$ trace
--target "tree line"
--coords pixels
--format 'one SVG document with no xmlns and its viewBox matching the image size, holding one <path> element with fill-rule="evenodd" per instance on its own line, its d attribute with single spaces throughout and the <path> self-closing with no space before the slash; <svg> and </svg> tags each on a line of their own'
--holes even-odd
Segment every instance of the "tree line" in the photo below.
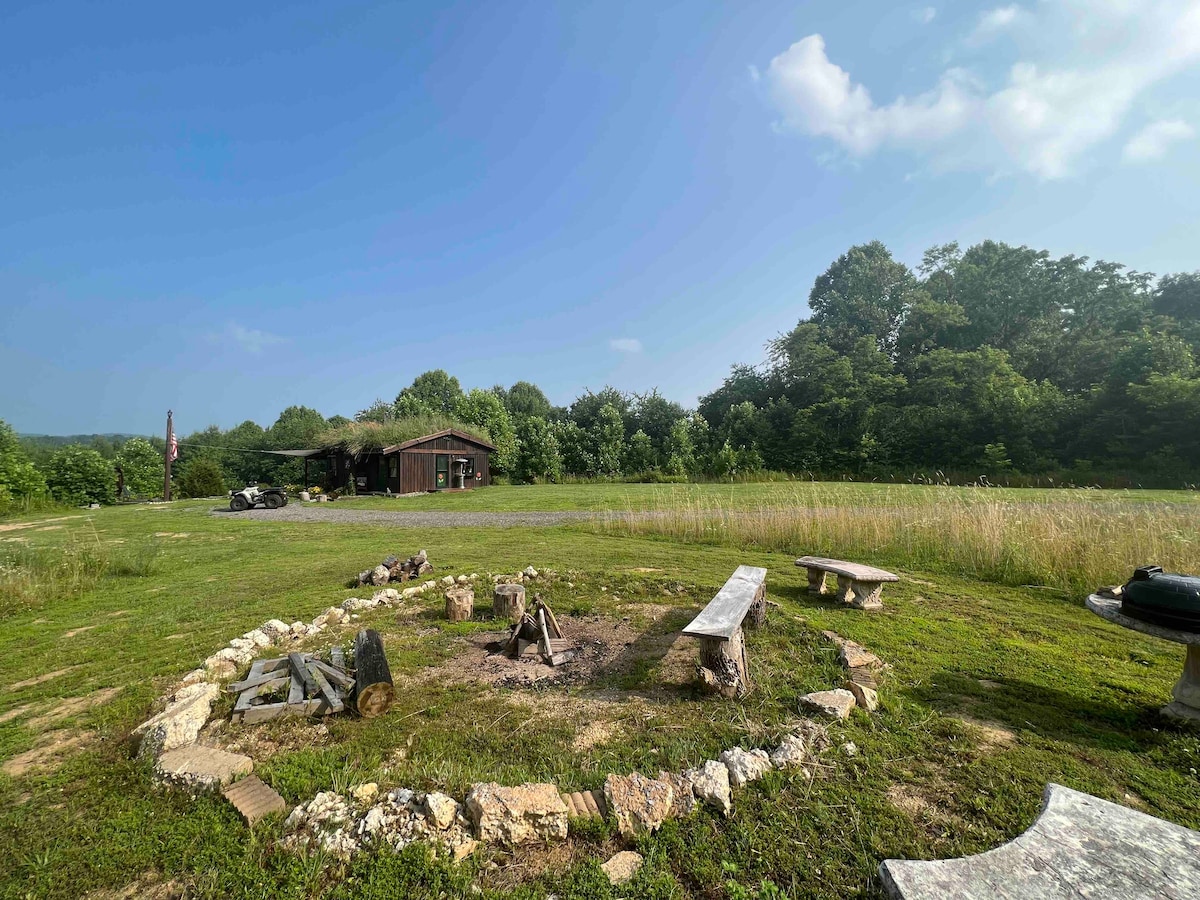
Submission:
<svg viewBox="0 0 1200 900">
<path fill-rule="evenodd" d="M 379 399 L 350 418 L 292 405 L 266 428 L 250 420 L 225 431 L 214 425 L 181 438 L 173 489 L 184 496 L 209 496 L 251 482 L 300 484 L 302 463 L 261 451 L 315 447 L 324 433 L 350 422 L 379 422 L 428 416 L 454 419 L 485 431 L 496 448 L 491 471 L 516 482 L 554 481 L 569 477 L 675 480 L 748 476 L 767 469 L 810 477 L 1012 479 L 1035 476 L 1070 481 L 1177 487 L 1197 481 L 1200 456 L 1200 271 L 1155 277 L 1117 264 L 987 241 L 963 250 L 954 243 L 929 248 L 915 270 L 896 260 L 880 241 L 851 247 L 817 278 L 808 296 L 809 315 L 767 343 L 764 361 L 734 366 L 725 381 L 690 410 L 658 394 L 589 389 L 566 406 L 557 406 L 532 382 L 467 390 L 444 370 L 425 371 L 391 400 Z M 0 505 L 42 495 L 69 502 L 115 500 L 114 466 L 119 463 L 133 492 L 162 492 L 162 439 L 130 438 L 55 446 L 17 437 L 0 422 Z"/>
</svg>

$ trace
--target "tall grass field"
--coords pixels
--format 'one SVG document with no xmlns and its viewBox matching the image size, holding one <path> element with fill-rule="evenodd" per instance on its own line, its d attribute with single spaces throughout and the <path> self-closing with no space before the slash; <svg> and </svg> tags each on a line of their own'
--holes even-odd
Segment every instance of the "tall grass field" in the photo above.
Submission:
<svg viewBox="0 0 1200 900">
<path fill-rule="evenodd" d="M 601 527 L 607 533 L 657 536 L 673 540 L 886 563 L 905 568 L 953 573 L 1005 585 L 1039 585 L 1077 594 L 1126 580 L 1133 568 L 1151 562 L 1173 571 L 1200 572 L 1199 510 L 1193 505 L 1147 500 L 1121 500 L 1106 492 L 1047 492 L 1022 502 L 1010 492 L 997 496 L 987 491 L 944 491 L 941 496 L 915 495 L 908 489 L 882 488 L 872 497 L 859 490 L 833 487 L 805 491 L 806 506 L 767 501 L 750 507 L 717 503 L 707 498 L 665 503 L 656 509 L 605 513 Z"/>
</svg>

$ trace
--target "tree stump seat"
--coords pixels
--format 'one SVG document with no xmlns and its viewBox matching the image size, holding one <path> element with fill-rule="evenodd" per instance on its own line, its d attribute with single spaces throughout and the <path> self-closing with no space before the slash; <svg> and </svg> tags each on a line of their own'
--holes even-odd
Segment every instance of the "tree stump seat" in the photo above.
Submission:
<svg viewBox="0 0 1200 900">
<path fill-rule="evenodd" d="M 1178 898 L 1200 896 L 1200 832 L 1055 784 L 1046 786 L 1042 811 L 1029 829 L 1009 843 L 978 855 L 934 861 L 885 860 L 878 869 L 887 895 L 898 900 L 993 900 L 997 898 L 1021 898 L 1025 900 L 1058 900 L 1062 898 Z"/>
<path fill-rule="evenodd" d="M 748 672 L 742 623 L 748 617 L 753 625 L 763 625 L 766 618 L 765 583 L 766 569 L 744 565 L 739 567 L 717 594 L 684 630 L 682 634 L 700 639 L 700 662 L 697 675 L 709 689 L 728 697 L 742 697 L 753 687 Z"/>
<path fill-rule="evenodd" d="M 899 582 L 899 577 L 893 573 L 873 567 L 834 559 L 807 556 L 797 559 L 795 565 L 807 569 L 809 593 L 826 594 L 826 573 L 837 575 L 837 599 L 850 606 L 859 609 L 882 609 L 881 591 L 884 582 Z"/>
</svg>

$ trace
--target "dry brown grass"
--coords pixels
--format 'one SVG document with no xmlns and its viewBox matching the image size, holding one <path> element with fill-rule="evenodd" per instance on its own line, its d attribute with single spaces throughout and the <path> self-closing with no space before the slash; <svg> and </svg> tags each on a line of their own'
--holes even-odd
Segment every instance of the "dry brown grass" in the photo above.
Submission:
<svg viewBox="0 0 1200 900">
<path fill-rule="evenodd" d="M 1068 494 L 1042 503 L 959 494 L 914 506 L 900 506 L 881 489 L 878 505 L 868 503 L 861 490 L 847 495 L 832 486 L 812 507 L 765 505 L 752 509 L 730 509 L 692 504 L 640 513 L 609 513 L 598 527 L 608 532 L 663 535 L 675 540 L 844 558 L 902 566 L 907 569 L 948 572 L 1002 584 L 1048 586 L 1076 594 L 1126 580 L 1134 567 L 1152 562 L 1172 571 L 1200 571 L 1200 547 L 1192 505 L 1140 501 L 1102 500 Z"/>
</svg>

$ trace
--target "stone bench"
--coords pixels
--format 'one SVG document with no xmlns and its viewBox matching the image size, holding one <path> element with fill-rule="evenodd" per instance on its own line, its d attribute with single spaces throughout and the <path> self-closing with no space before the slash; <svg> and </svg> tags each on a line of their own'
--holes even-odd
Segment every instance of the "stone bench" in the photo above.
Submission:
<svg viewBox="0 0 1200 900">
<path fill-rule="evenodd" d="M 936 861 L 885 860 L 878 869 L 888 896 L 905 900 L 994 900 L 1001 897 L 1034 900 L 1089 897 L 1128 900 L 1135 898 L 1179 898 L 1200 896 L 1200 833 L 1057 784 L 1049 784 L 1045 790 L 1043 809 L 1027 832 L 998 848 L 973 856 Z"/>
<path fill-rule="evenodd" d="M 700 661 L 698 675 L 708 688 L 729 697 L 742 697 L 753 687 L 748 672 L 742 622 L 748 617 L 755 626 L 764 624 L 766 616 L 765 585 L 766 569 L 744 565 L 739 567 L 717 594 L 684 630 L 682 634 L 700 639 Z"/>
<path fill-rule="evenodd" d="M 893 573 L 873 567 L 839 560 L 805 556 L 796 560 L 796 565 L 807 569 L 809 592 L 819 594 L 826 593 L 825 581 L 827 572 L 835 574 L 838 582 L 837 599 L 855 608 L 862 609 L 877 609 L 882 607 L 881 594 L 883 582 L 899 582 L 899 577 Z"/>
</svg>

